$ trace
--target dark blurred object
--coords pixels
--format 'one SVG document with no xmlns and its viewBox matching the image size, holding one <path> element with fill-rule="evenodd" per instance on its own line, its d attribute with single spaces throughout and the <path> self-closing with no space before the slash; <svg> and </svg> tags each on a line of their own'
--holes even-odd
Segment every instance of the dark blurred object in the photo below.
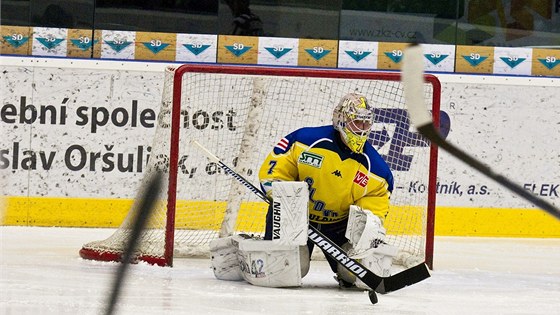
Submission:
<svg viewBox="0 0 560 315">
<path fill-rule="evenodd" d="M 60 6 L 55 4 L 48 5 L 43 14 L 39 19 L 38 22 L 40 26 L 47 27 L 72 28 L 73 28 L 75 24 L 74 21 L 74 17 L 66 11 Z"/>
<path fill-rule="evenodd" d="M 225 0 L 231 11 L 234 18 L 233 23 L 233 28 L 232 35 L 259 36 L 263 36 L 263 24 L 261 20 L 258 16 L 251 12 L 250 7 L 250 0 Z"/>
<path fill-rule="evenodd" d="M 31 26 L 55 28 L 82 29 L 93 29 L 93 24 L 94 0 L 32 0 L 30 3 Z"/>
</svg>

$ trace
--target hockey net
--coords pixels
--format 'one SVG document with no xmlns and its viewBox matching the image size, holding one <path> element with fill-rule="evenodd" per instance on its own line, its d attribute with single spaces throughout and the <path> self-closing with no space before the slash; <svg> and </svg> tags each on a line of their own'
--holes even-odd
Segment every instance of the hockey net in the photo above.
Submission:
<svg viewBox="0 0 560 315">
<path fill-rule="evenodd" d="M 166 184 L 160 193 L 160 200 L 143 233 L 136 253 L 137 259 L 153 264 L 172 266 L 174 257 L 208 256 L 208 244 L 214 238 L 233 233 L 248 233 L 258 236 L 263 234 L 267 204 L 223 171 L 191 142 L 195 139 L 242 176 L 258 187 L 258 169 L 266 156 L 281 138 L 297 128 L 332 124 L 332 110 L 342 96 L 350 92 L 363 93 L 375 108 L 375 123 L 369 139 L 391 167 L 395 180 L 389 215 L 386 219 L 387 241 L 401 250 L 395 262 L 406 267 L 424 261 L 431 267 L 433 254 L 433 229 L 435 198 L 437 149 L 416 132 L 408 120 L 399 73 L 363 72 L 336 70 L 226 66 L 184 65 L 176 69 L 168 68 L 165 75 L 165 82 L 158 122 L 147 170 L 164 170 Z M 79 253 L 83 258 L 107 261 L 119 261 L 128 237 L 130 221 L 135 216 L 134 206 L 120 227 L 107 239 L 85 244 Z M 440 84 L 435 76 L 426 75 L 425 92 L 426 103 L 430 105 L 435 123 L 439 121 Z"/>
</svg>

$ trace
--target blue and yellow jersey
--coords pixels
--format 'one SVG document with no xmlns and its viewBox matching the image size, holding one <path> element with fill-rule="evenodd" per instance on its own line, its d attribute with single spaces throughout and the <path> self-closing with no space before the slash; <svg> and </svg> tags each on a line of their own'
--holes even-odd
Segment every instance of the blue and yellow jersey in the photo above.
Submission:
<svg viewBox="0 0 560 315">
<path fill-rule="evenodd" d="M 347 218 L 349 213 L 349 207 L 354 204 L 371 211 L 383 221 L 388 212 L 390 195 L 393 188 L 393 176 L 388 166 L 376 150 L 368 142 L 362 154 L 354 153 L 348 149 L 333 126 L 328 126 L 301 128 L 282 138 L 265 160 L 259 171 L 259 176 L 262 188 L 266 191 L 270 191 L 271 181 L 304 181 L 308 183 L 310 191 L 309 216 L 310 221 L 325 224 L 337 222 Z"/>
</svg>

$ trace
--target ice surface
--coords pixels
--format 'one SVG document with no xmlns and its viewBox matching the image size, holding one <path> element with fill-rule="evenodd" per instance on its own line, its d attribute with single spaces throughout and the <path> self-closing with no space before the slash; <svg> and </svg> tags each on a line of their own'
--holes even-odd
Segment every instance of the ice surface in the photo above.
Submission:
<svg viewBox="0 0 560 315">
<path fill-rule="evenodd" d="M 379 295 L 379 303 L 372 306 L 365 292 L 339 290 L 326 261 L 312 261 L 310 273 L 303 279 L 303 288 L 279 289 L 258 287 L 242 282 L 219 281 L 214 278 L 208 259 L 177 259 L 173 268 L 156 267 L 145 264 L 131 265 L 116 309 L 118 314 L 317 314 L 325 315 L 394 314 L 560 314 L 560 239 L 525 239 L 437 237 L 435 245 L 435 269 L 428 280 L 386 295 Z M 1 245 L 0 258 L 0 314 L 102 314 L 117 263 L 107 263 L 82 260 L 77 253 L 83 243 L 105 238 L 113 232 L 109 229 L 14 227 L 2 226 L 0 230 Z"/>
</svg>

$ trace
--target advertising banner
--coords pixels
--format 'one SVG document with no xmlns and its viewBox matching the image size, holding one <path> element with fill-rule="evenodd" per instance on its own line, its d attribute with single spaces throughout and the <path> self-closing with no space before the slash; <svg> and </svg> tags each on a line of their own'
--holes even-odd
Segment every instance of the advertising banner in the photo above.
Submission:
<svg viewBox="0 0 560 315">
<path fill-rule="evenodd" d="M 157 117 L 162 96 L 164 72 L 115 69 L 93 69 L 73 67 L 9 66 L 1 65 L 0 79 L 3 88 L 0 116 L 2 139 L 0 150 L 0 163 L 1 189 L 6 197 L 28 197 L 106 199 L 133 199 L 151 152 Z M 448 140 L 489 165 L 493 169 L 520 184 L 526 189 L 556 205 L 560 205 L 560 108 L 558 104 L 560 85 L 549 83 L 540 85 L 534 80 L 481 84 L 472 79 L 447 81 L 442 77 L 441 120 L 442 131 Z M 444 152 L 440 151 L 438 164 L 437 207 L 456 207 L 472 209 L 532 209 L 531 205 Z M 427 183 L 419 181 L 395 183 L 409 194 L 424 193 Z M 344 50 L 353 51 L 361 47 L 347 46 Z M 399 136 L 388 131 L 387 136 L 393 139 Z M 412 149 L 402 154 L 414 154 Z M 70 209 L 77 213 L 81 209 Z"/>
</svg>

